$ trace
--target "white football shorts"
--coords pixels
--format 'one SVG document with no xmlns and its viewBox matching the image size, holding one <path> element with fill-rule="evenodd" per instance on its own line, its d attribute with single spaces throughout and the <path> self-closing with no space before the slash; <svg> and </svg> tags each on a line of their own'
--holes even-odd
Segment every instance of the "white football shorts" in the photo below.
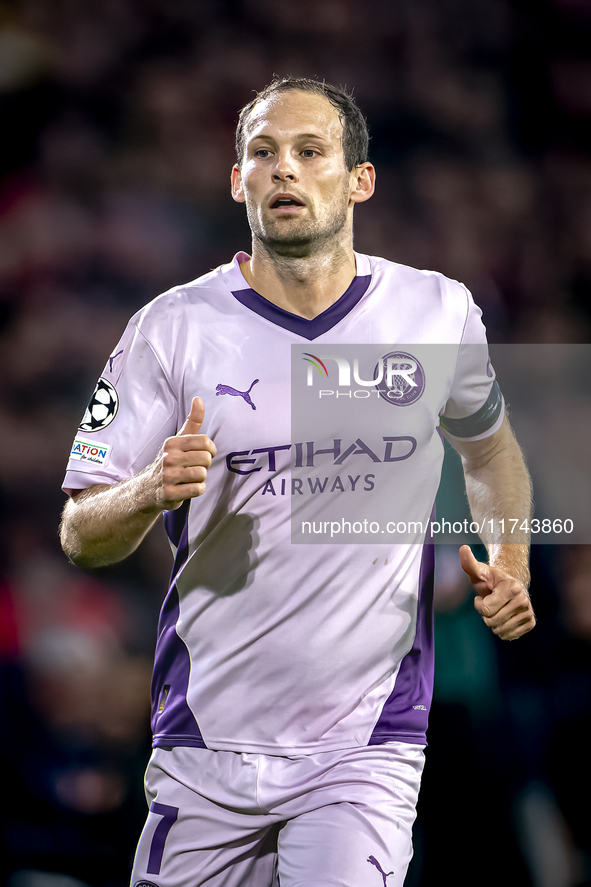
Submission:
<svg viewBox="0 0 591 887">
<path fill-rule="evenodd" d="M 138 845 L 132 876 L 132 887 L 325 887 L 402 887 L 412 852 L 412 829 L 424 760 L 423 746 L 391 741 L 382 745 L 288 757 L 182 747 L 154 749 L 146 774 L 146 792 L 150 811 Z"/>
</svg>

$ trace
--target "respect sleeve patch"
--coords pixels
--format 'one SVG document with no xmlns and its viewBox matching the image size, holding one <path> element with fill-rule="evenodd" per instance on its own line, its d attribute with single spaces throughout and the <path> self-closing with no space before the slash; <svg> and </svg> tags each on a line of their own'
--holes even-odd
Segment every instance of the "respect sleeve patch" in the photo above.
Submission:
<svg viewBox="0 0 591 887">
<path fill-rule="evenodd" d="M 100 443 L 96 441 L 87 439 L 82 436 L 77 435 L 74 440 L 70 454 L 70 458 L 85 462 L 89 462 L 98 465 L 104 465 L 107 461 L 111 447 L 111 445 Z"/>
</svg>

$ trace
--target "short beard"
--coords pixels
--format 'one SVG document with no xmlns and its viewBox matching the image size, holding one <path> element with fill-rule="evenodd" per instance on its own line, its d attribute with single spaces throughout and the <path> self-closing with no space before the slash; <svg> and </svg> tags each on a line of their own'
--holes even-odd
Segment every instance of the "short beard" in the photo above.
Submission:
<svg viewBox="0 0 591 887">
<path fill-rule="evenodd" d="M 316 221 L 302 221 L 283 233 L 278 232 L 278 220 L 266 229 L 260 222 L 256 213 L 247 205 L 247 216 L 253 237 L 261 244 L 269 255 L 289 259 L 301 259 L 324 253 L 331 242 L 340 247 L 342 240 L 342 233 L 347 225 L 348 218 L 347 214 L 348 190 L 344 188 L 343 199 L 323 226 Z"/>
</svg>

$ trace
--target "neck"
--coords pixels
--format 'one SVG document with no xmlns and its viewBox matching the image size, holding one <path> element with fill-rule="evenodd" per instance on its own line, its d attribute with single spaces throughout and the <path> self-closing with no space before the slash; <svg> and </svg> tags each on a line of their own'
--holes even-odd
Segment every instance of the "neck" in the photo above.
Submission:
<svg viewBox="0 0 591 887">
<path fill-rule="evenodd" d="M 311 320 L 327 309 L 344 294 L 356 275 L 356 264 L 352 244 L 342 245 L 328 253 L 294 257 L 281 256 L 254 238 L 252 259 L 240 266 L 243 275 L 249 286 L 269 301 L 289 312 Z"/>
</svg>

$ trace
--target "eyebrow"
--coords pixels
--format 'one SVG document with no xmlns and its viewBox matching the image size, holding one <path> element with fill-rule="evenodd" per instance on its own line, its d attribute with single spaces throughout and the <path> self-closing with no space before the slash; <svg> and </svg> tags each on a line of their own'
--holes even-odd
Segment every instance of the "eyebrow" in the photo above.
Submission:
<svg viewBox="0 0 591 887">
<path fill-rule="evenodd" d="M 296 138 L 305 139 L 314 139 L 316 138 L 329 141 L 326 137 L 318 133 L 305 133 L 297 135 Z"/>
<path fill-rule="evenodd" d="M 295 136 L 296 140 L 317 139 L 328 142 L 331 140 L 329 138 L 318 133 L 300 133 Z M 270 141 L 274 140 L 274 136 L 263 134 L 257 134 L 259 135 L 254 135 L 247 141 L 251 142 L 259 138 L 262 139 L 266 139 Z"/>
</svg>

